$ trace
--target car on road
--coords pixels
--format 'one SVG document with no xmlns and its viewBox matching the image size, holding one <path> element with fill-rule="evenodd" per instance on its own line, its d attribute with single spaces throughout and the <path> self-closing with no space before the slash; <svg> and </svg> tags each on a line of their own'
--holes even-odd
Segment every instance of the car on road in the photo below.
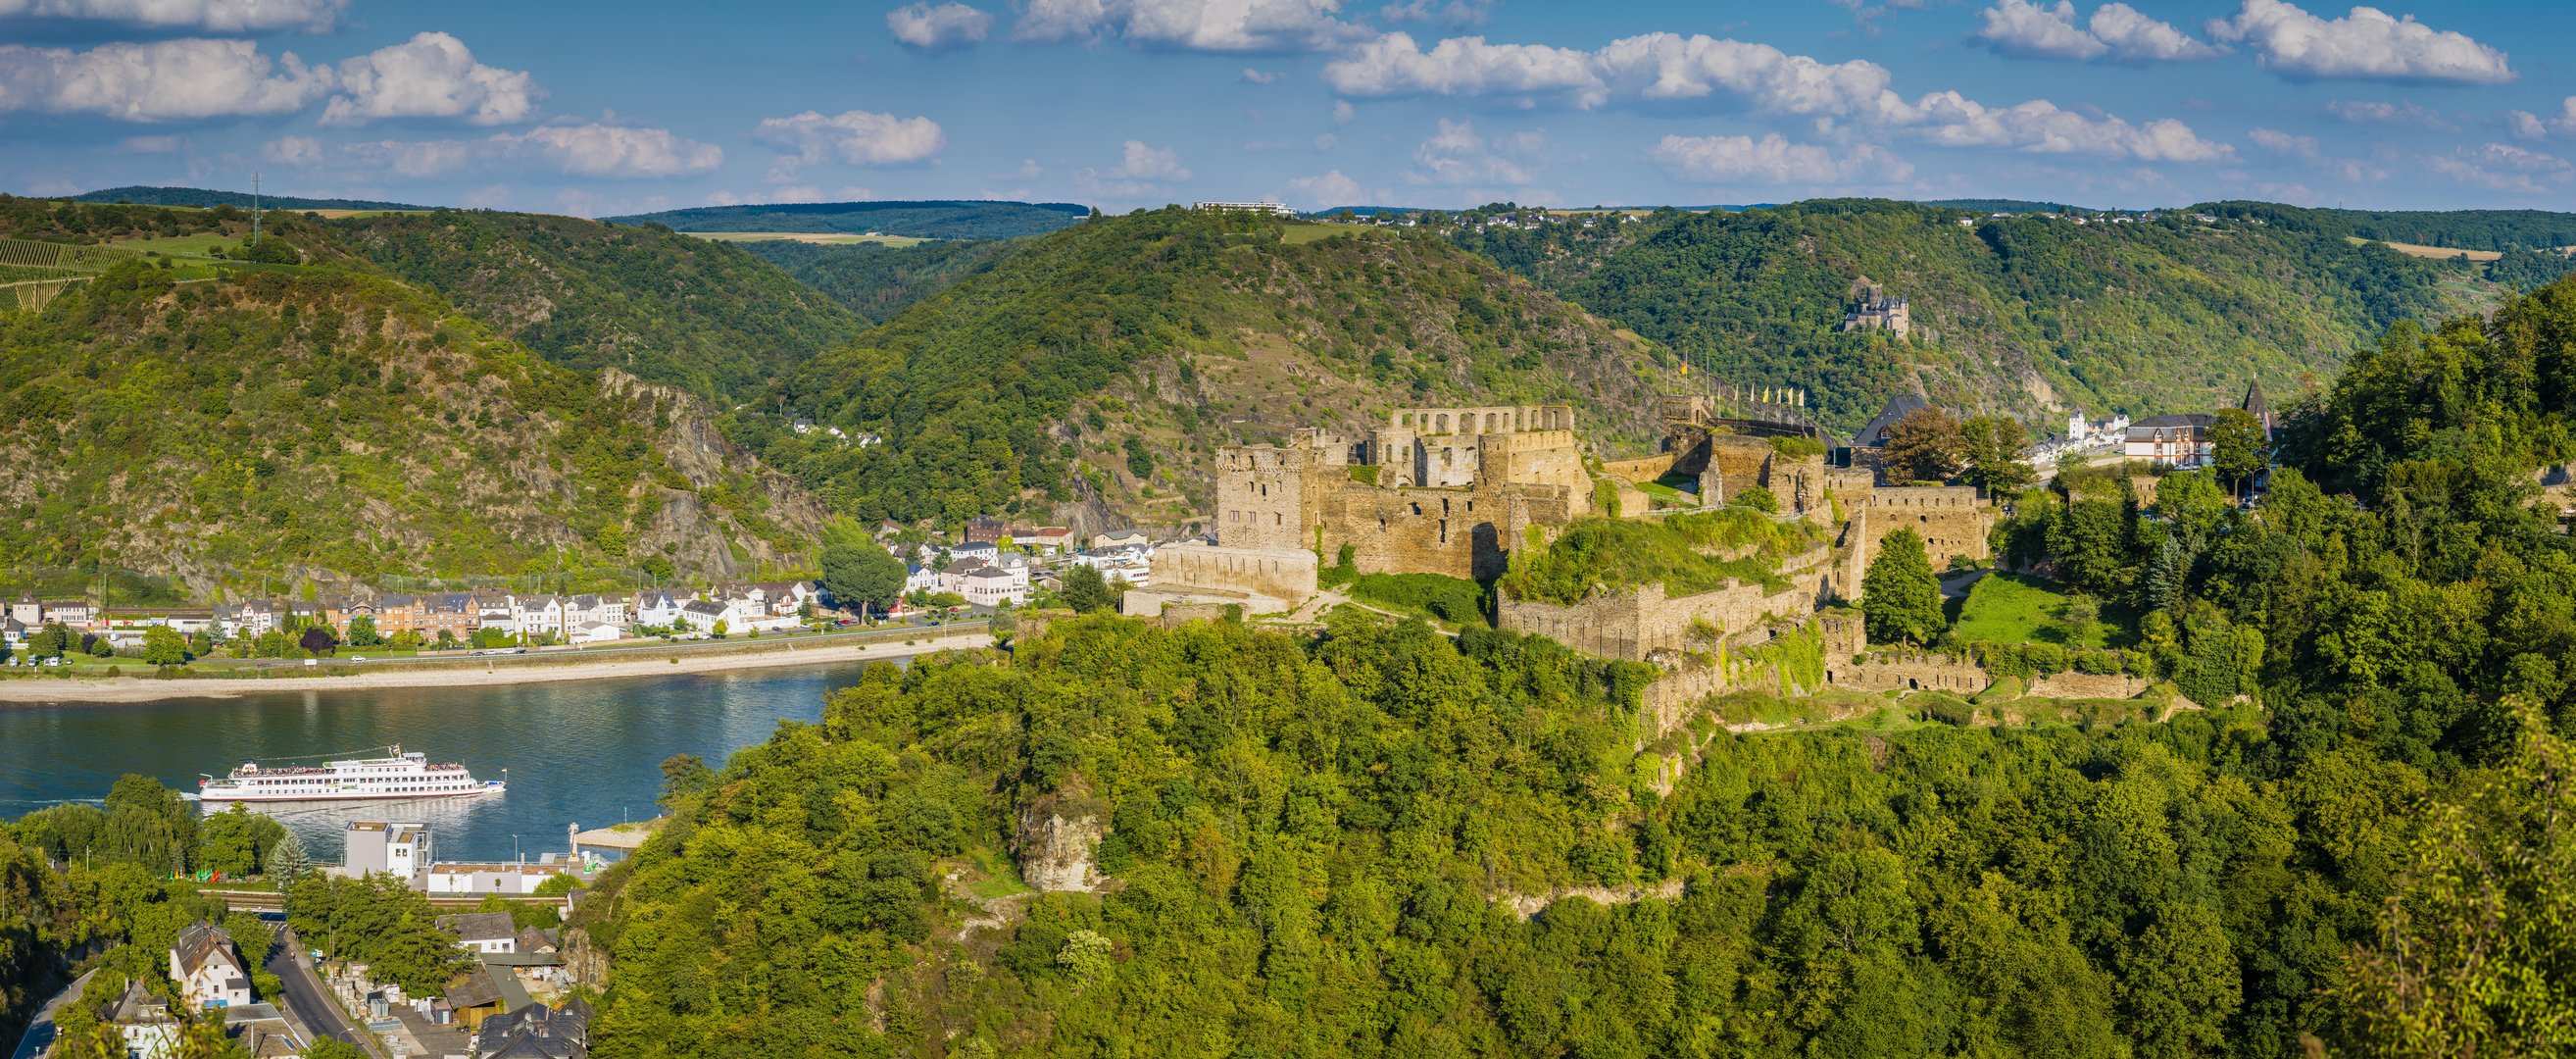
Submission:
<svg viewBox="0 0 2576 1059">
<path fill-rule="evenodd" d="M 369 660 L 366 656 L 352 656 L 351 661 L 356 662 L 365 662 Z"/>
</svg>

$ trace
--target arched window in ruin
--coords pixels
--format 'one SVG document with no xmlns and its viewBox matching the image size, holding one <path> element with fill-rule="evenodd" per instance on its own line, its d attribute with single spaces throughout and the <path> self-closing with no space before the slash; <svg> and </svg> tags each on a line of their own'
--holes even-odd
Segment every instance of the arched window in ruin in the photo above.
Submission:
<svg viewBox="0 0 2576 1059">
<path fill-rule="evenodd" d="M 1411 428 L 1414 424 L 1414 416 L 1410 413 L 1405 413 L 1400 416 L 1399 425 L 1406 428 Z"/>
<path fill-rule="evenodd" d="M 1435 420 L 1436 424 L 1434 433 L 1445 434 L 1449 432 L 1449 416 L 1445 413 L 1440 413 Z"/>
<path fill-rule="evenodd" d="M 1488 412 L 1484 416 L 1484 432 L 1491 433 L 1495 431 L 1496 427 L 1496 414 Z"/>
</svg>

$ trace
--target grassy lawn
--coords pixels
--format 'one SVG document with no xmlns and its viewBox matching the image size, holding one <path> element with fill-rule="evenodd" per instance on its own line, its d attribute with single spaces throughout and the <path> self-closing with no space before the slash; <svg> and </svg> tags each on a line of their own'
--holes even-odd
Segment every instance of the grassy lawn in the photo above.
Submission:
<svg viewBox="0 0 2576 1059">
<path fill-rule="evenodd" d="M 177 258 L 184 257 L 212 258 L 216 246 L 238 246 L 242 240 L 219 233 L 199 233 L 192 235 L 118 241 L 112 244 L 118 248 L 136 251 L 156 251 L 165 256 Z"/>
<path fill-rule="evenodd" d="M 1960 640 L 2002 643 L 2044 643 L 2093 648 L 2119 646 L 2135 638 L 2127 629 L 2129 615 L 2105 603 L 2100 618 L 2079 638 L 2064 623 L 2066 605 L 2070 597 L 2046 579 L 2000 572 L 1983 577 L 1970 592 L 1959 615 L 1955 632 Z"/>
<path fill-rule="evenodd" d="M 1364 230 L 1348 225 L 1336 225 L 1317 223 L 1288 223 L 1282 225 L 1282 235 L 1281 240 L 1284 245 L 1301 245 L 1316 242 L 1333 236 Z"/>
<path fill-rule="evenodd" d="M 907 247 L 931 241 L 927 238 L 849 233 L 741 232 L 689 232 L 684 234 L 711 241 L 734 242 L 769 241 L 793 241 L 817 244 L 877 244 L 898 247 Z"/>
</svg>

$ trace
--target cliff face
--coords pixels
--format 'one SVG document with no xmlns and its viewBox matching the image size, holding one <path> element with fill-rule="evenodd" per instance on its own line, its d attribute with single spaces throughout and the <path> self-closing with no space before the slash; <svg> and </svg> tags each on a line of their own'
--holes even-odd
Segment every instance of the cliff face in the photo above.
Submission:
<svg viewBox="0 0 2576 1059">
<path fill-rule="evenodd" d="M 1076 777 L 1058 791 L 1031 802 L 1021 810 L 1015 839 L 1022 878 L 1031 888 L 1043 892 L 1092 892 L 1105 880 L 1096 867 L 1095 853 L 1106 832 L 1101 815 L 1105 808 Z"/>
</svg>

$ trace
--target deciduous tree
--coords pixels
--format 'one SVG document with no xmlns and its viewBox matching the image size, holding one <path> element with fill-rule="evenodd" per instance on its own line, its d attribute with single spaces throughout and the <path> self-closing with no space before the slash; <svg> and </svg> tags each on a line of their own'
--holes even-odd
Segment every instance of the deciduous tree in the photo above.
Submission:
<svg viewBox="0 0 2576 1059">
<path fill-rule="evenodd" d="M 1945 481 L 1959 472 L 1965 445 L 1959 421 L 1940 409 L 1927 407 L 1911 412 L 1888 427 L 1884 456 L 1886 472 L 1891 482 L 1902 485 L 1917 481 Z"/>
<path fill-rule="evenodd" d="M 1967 466 L 1961 477 L 1991 498 L 2002 497 L 2017 491 L 2031 480 L 2035 474 L 2023 456 L 2029 444 L 2026 430 L 2019 420 L 2006 416 L 1977 416 L 1966 420 L 1961 427 L 1963 456 Z"/>
<path fill-rule="evenodd" d="M 1861 606 L 1870 642 L 1925 644 L 1937 637 L 1946 624 L 1937 578 L 1920 536 L 1910 527 L 1902 527 L 1883 537 L 1863 579 Z"/>
</svg>

